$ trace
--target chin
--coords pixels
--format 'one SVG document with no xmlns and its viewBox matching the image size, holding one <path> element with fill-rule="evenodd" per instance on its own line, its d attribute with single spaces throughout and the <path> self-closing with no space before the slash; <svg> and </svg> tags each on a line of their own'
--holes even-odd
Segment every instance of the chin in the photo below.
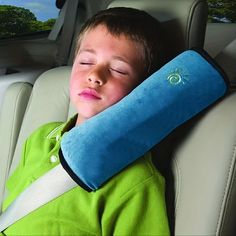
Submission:
<svg viewBox="0 0 236 236">
<path fill-rule="evenodd" d="M 88 119 L 98 114 L 106 109 L 107 108 L 103 108 L 101 109 L 82 109 L 84 110 L 80 109 L 77 109 L 77 112 L 80 116 L 86 118 L 84 119 Z"/>
<path fill-rule="evenodd" d="M 97 111 L 99 112 L 91 112 L 89 113 L 90 112 L 86 113 L 81 114 L 83 113 L 77 113 L 84 117 L 86 118 L 84 119 L 88 119 L 91 118 L 96 115 L 100 113 L 102 111 Z"/>
</svg>

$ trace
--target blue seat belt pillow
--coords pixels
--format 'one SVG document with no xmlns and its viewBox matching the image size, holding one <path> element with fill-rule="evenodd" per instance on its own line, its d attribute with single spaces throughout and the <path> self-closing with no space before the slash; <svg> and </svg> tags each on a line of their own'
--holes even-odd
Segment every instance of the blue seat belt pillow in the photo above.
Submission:
<svg viewBox="0 0 236 236">
<path fill-rule="evenodd" d="M 221 70 L 206 53 L 195 50 L 187 50 L 179 55 L 169 62 L 139 85 L 128 95 L 119 102 L 93 117 L 89 119 L 81 125 L 73 128 L 62 137 L 60 158 L 63 167 L 74 180 L 88 191 L 93 191 L 97 189 L 113 176 L 119 172 L 128 165 L 143 155 L 179 126 L 203 110 L 227 93 L 227 82 L 223 72 Z"/>
</svg>

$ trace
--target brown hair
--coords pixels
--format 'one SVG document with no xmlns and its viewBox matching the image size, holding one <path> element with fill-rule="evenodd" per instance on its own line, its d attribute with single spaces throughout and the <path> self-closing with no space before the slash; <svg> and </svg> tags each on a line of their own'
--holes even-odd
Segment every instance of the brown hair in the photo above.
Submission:
<svg viewBox="0 0 236 236">
<path fill-rule="evenodd" d="M 83 26 L 80 31 L 77 43 L 76 51 L 76 55 L 79 49 L 81 41 L 85 32 L 94 28 L 99 25 L 104 25 L 112 35 L 117 36 L 123 34 L 133 41 L 140 43 L 143 47 L 146 67 L 145 70 L 145 76 L 149 75 L 158 69 L 167 62 L 167 58 L 165 42 L 165 35 L 159 21 L 144 11 L 132 8 L 120 7 L 116 7 L 100 11 L 90 18 Z"/>
</svg>

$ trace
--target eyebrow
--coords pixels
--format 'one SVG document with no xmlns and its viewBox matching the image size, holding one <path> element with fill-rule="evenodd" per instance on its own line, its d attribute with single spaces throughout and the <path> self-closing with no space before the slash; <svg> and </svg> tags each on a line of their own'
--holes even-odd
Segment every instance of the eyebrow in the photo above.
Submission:
<svg viewBox="0 0 236 236">
<path fill-rule="evenodd" d="M 128 60 L 124 57 L 118 56 L 114 56 L 113 59 L 123 62 L 131 66 L 131 65 Z"/>
<path fill-rule="evenodd" d="M 79 54 L 84 52 L 88 52 L 94 54 L 96 54 L 95 50 L 91 49 L 81 49 L 83 50 L 79 50 Z"/>
</svg>

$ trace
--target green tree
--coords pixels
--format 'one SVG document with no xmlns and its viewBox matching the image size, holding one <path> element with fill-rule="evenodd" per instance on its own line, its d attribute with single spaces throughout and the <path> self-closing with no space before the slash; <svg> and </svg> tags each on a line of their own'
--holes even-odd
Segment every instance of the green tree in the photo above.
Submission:
<svg viewBox="0 0 236 236">
<path fill-rule="evenodd" d="M 55 19 L 50 19 L 44 22 L 40 21 L 37 21 L 37 20 L 34 14 L 27 9 L 21 7 L 17 7 L 8 5 L 0 5 L 0 38 L 11 37 L 13 37 L 19 35 L 33 33 L 33 32 L 49 30 L 51 29 L 55 22 Z"/>
<path fill-rule="evenodd" d="M 33 13 L 32 13 L 28 10 L 23 8 L 5 5 L 1 5 L 3 6 L 0 6 L 0 35 L 1 37 L 12 36 L 26 32 L 26 33 L 30 32 L 30 25 L 32 21 L 36 21 L 36 18 Z"/>
<path fill-rule="evenodd" d="M 55 23 L 56 19 L 48 19 L 47 21 L 43 22 L 43 30 L 50 30 L 53 26 Z"/>
<path fill-rule="evenodd" d="M 209 21 L 212 22 L 221 22 L 223 21 L 236 22 L 236 1 L 234 0 L 208 0 L 209 10 Z"/>
</svg>

